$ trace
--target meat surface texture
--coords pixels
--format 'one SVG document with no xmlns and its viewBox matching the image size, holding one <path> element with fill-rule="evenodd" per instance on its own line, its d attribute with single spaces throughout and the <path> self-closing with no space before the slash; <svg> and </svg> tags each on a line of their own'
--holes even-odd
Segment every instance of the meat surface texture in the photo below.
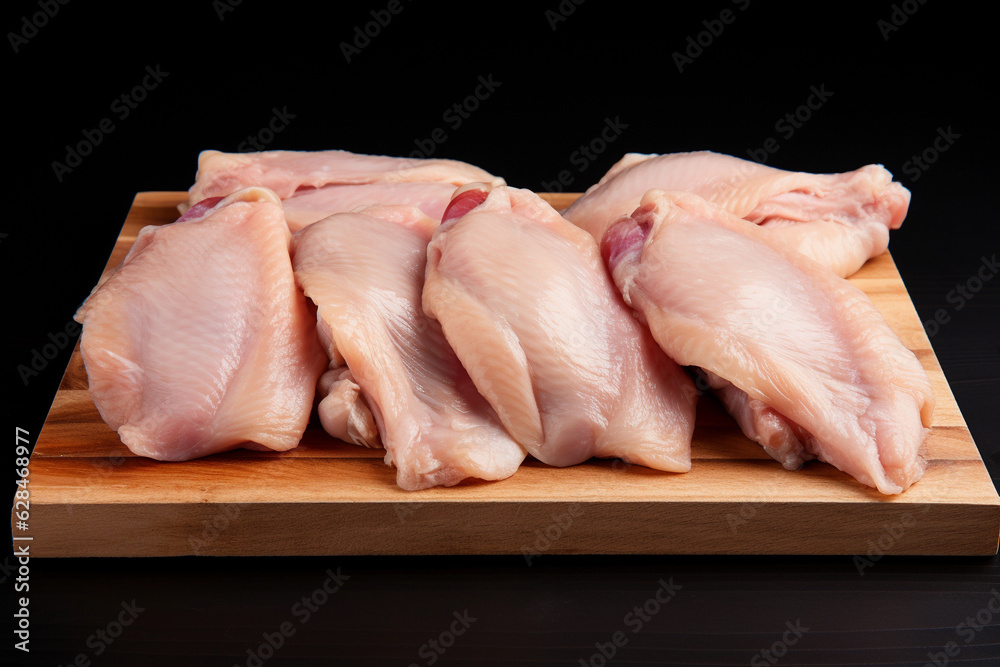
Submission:
<svg viewBox="0 0 1000 667">
<path fill-rule="evenodd" d="M 234 154 L 207 149 L 200 154 L 196 183 L 190 188 L 188 205 L 192 206 L 209 197 L 225 196 L 241 188 L 259 186 L 271 189 L 282 199 L 287 223 L 293 232 L 334 213 L 350 211 L 363 206 L 389 204 L 415 206 L 435 220 L 439 220 L 456 187 L 470 182 L 499 180 L 487 172 L 464 162 L 440 159 L 421 159 L 357 154 L 340 150 L 318 151 L 274 151 Z"/>
<path fill-rule="evenodd" d="M 510 434 L 536 458 L 554 466 L 570 466 L 594 457 L 616 457 L 660 470 L 682 472 L 689 470 L 696 395 L 693 385 L 681 369 L 664 355 L 648 332 L 627 309 L 601 262 L 598 247 L 589 235 L 569 223 L 533 192 L 473 183 L 458 190 L 428 249 L 427 276 L 423 294 L 423 309 L 442 324 L 444 333 L 483 396 L 490 402 Z"/>
<path fill-rule="evenodd" d="M 781 247 L 763 229 L 691 194 L 653 191 L 646 194 L 635 212 L 616 221 L 603 236 L 602 253 L 626 301 L 645 319 L 662 348 L 679 364 L 700 368 L 748 436 L 760 442 L 771 455 L 791 470 L 813 457 L 829 463 L 885 494 L 898 494 L 920 478 L 926 466 L 921 451 L 935 405 L 928 378 L 914 354 L 903 345 L 865 294 L 809 258 Z"/>
<path fill-rule="evenodd" d="M 718 153 L 703 151 L 660 155 L 628 154 L 571 206 L 563 213 L 567 219 L 587 230 L 600 242 L 608 226 L 619 217 L 633 212 L 647 191 L 653 189 L 690 192 L 720 206 L 730 213 L 760 225 L 779 244 L 807 255 L 844 277 L 854 274 L 868 259 L 884 252 L 888 245 L 889 231 L 900 227 L 908 209 L 910 193 L 880 165 L 868 165 L 854 171 L 838 174 L 815 174 L 785 171 Z"/>
<path fill-rule="evenodd" d="M 322 427 L 326 432 L 343 441 L 371 448 L 381 448 L 377 427 L 370 409 L 350 369 L 346 366 L 331 364 L 330 369 L 321 376 L 317 389 L 317 393 L 320 399 L 317 410 Z"/>
<path fill-rule="evenodd" d="M 385 462 L 396 466 L 398 486 L 408 490 L 454 485 L 469 477 L 497 481 L 515 473 L 526 453 L 506 432 L 493 410 L 479 393 L 446 340 L 439 324 L 422 313 L 421 302 L 428 243 L 437 223 L 412 206 L 382 206 L 333 215 L 296 233 L 293 252 L 296 277 L 308 297 L 317 304 L 320 338 L 326 345 L 333 366 L 346 365 L 324 379 L 333 386 L 319 406 L 323 426 L 334 436 L 344 438 L 353 413 L 356 424 L 365 424 L 365 413 L 369 408 L 386 451 Z"/>
<path fill-rule="evenodd" d="M 75 316 L 82 324 L 81 350 L 88 376 L 90 393 L 104 420 L 134 453 L 160 460 L 186 460 L 243 446 L 283 451 L 296 447 L 309 421 L 317 379 L 326 366 L 309 306 L 295 285 L 289 253 L 290 236 L 277 195 L 260 188 L 250 188 L 191 212 L 191 216 L 169 225 L 143 227 L 121 267 L 85 301 Z"/>
</svg>

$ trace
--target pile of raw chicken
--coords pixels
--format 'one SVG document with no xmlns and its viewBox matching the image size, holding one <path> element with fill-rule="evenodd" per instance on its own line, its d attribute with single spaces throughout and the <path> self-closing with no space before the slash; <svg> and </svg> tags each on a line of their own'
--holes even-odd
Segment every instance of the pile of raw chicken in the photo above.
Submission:
<svg viewBox="0 0 1000 667">
<path fill-rule="evenodd" d="M 864 293 L 844 279 L 883 250 L 907 213 L 910 193 L 879 165 L 841 174 L 793 173 L 710 152 L 626 156 L 570 207 L 558 212 L 537 195 L 463 162 L 362 155 L 336 151 L 229 154 L 205 150 L 183 215 L 173 224 L 144 227 L 124 262 L 78 311 L 91 394 L 102 416 L 134 453 L 162 460 L 186 460 L 240 447 L 284 451 L 297 446 L 315 410 L 326 432 L 343 441 L 384 450 L 403 490 L 453 485 L 469 478 L 495 481 L 513 475 L 527 455 L 560 468 L 604 456 L 679 474 L 689 470 L 697 397 L 713 391 L 746 435 L 788 470 L 819 458 L 885 494 L 899 494 L 920 478 L 925 468 L 922 447 L 935 405 L 928 376 Z"/>
</svg>

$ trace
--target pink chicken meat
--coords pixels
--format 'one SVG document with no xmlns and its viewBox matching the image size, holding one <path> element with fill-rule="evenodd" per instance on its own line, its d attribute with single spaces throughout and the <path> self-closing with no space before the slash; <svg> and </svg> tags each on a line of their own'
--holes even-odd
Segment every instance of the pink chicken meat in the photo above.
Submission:
<svg viewBox="0 0 1000 667">
<path fill-rule="evenodd" d="M 844 278 L 853 274 L 870 258 L 880 254 L 887 249 L 890 229 L 898 229 L 906 215 L 911 194 L 880 165 L 867 165 L 857 170 L 840 174 L 815 174 L 785 171 L 714 152 L 696 152 L 659 155 L 628 154 L 600 180 L 563 213 L 566 218 L 589 232 L 600 242 L 607 228 L 619 217 L 635 210 L 646 191 L 656 189 L 690 192 L 722 207 L 730 213 L 759 225 L 776 243 L 809 256 Z"/>
<path fill-rule="evenodd" d="M 593 238 L 566 221 L 533 192 L 506 187 L 472 183 L 457 192 L 429 246 L 423 306 L 426 313 L 440 322 L 446 337 L 482 395 L 488 400 L 511 435 L 536 458 L 553 466 L 570 466 L 595 457 L 616 457 L 656 469 L 679 472 L 689 471 L 696 393 L 689 377 L 660 351 L 648 331 L 631 315 L 608 276 Z"/>
<path fill-rule="evenodd" d="M 332 214 L 374 204 L 414 205 L 434 220 L 439 220 L 456 187 L 470 182 L 499 180 L 487 172 L 464 162 L 441 159 L 421 159 L 357 154 L 339 150 L 317 151 L 274 151 L 235 154 L 206 150 L 200 154 L 196 181 L 189 191 L 188 207 L 210 197 L 225 196 L 243 187 L 260 186 L 273 190 L 282 200 L 286 219 L 293 232 Z"/>
<path fill-rule="evenodd" d="M 407 490 L 454 485 L 468 478 L 495 480 L 512 476 L 526 455 L 523 449 L 507 434 L 490 405 L 483 399 L 447 342 L 439 324 L 422 313 L 421 302 L 428 241 L 438 224 L 416 208 L 405 206 L 377 206 L 331 216 L 296 233 L 294 245 L 294 272 L 305 293 L 317 304 L 320 334 L 335 368 L 324 379 L 327 395 L 319 405 L 320 418 L 328 432 L 343 439 L 353 419 L 355 433 L 364 433 L 370 411 L 386 451 L 385 461 L 397 468 L 397 485 Z M 370 431 L 360 444 L 372 444 Z"/>
<path fill-rule="evenodd" d="M 312 313 L 295 284 L 289 254 L 290 237 L 277 196 L 263 188 L 249 188 L 197 209 L 173 224 L 143 227 L 121 267 L 83 303 L 75 318 L 83 323 L 81 350 L 88 376 L 90 393 L 103 418 L 134 453 L 161 460 L 181 461 L 240 447 L 283 451 L 296 447 L 309 421 L 317 379 L 327 364 L 318 342 Z"/>
<path fill-rule="evenodd" d="M 633 214 L 619 219 L 604 234 L 601 251 L 623 296 L 647 323 L 662 348 L 678 363 L 699 368 L 747 434 L 787 468 L 795 468 L 813 457 L 829 463 L 885 494 L 899 494 L 920 478 L 926 466 L 921 451 L 935 405 L 929 381 L 915 355 L 906 349 L 865 294 L 809 258 L 781 247 L 766 231 L 692 194 L 650 191 Z"/>
</svg>

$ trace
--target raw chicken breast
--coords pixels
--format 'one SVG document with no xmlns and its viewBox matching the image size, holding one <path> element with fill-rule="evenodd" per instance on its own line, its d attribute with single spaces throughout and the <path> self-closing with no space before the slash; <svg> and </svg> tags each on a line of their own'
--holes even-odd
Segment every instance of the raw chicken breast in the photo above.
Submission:
<svg viewBox="0 0 1000 667">
<path fill-rule="evenodd" d="M 337 437 L 350 428 L 341 425 L 345 414 L 354 411 L 364 423 L 364 411 L 370 408 L 386 451 L 385 463 L 397 466 L 397 484 L 405 490 L 454 485 L 469 477 L 497 481 L 515 473 L 526 453 L 505 431 L 494 412 L 478 392 L 444 337 L 440 326 L 422 312 L 421 302 L 428 241 L 437 223 L 412 206 L 382 206 L 333 215 L 295 234 L 293 260 L 297 281 L 318 307 L 320 338 L 326 342 L 332 360 L 343 359 L 349 371 L 347 378 L 341 373 L 327 380 L 339 382 L 339 391 L 331 391 L 319 406 L 324 427 Z M 342 386 L 345 381 L 355 383 L 363 395 L 363 405 Z"/>
<path fill-rule="evenodd" d="M 598 249 L 591 237 L 568 222 L 533 192 L 501 186 L 473 184 L 459 189 L 428 249 L 427 277 L 423 295 L 424 311 L 441 322 L 445 334 L 481 393 L 491 403 L 509 433 L 537 459 L 555 466 L 570 466 L 594 457 L 617 457 L 664 471 L 689 471 L 696 393 L 690 379 L 657 348 L 655 341 L 624 305 L 602 264 Z"/>
<path fill-rule="evenodd" d="M 436 221 L 440 220 L 447 205 L 456 188 L 455 184 L 448 182 L 405 182 L 401 183 L 374 183 L 359 185 L 344 185 L 328 186 L 313 190 L 303 190 L 283 202 L 286 219 L 293 232 L 337 212 L 345 212 L 372 205 L 403 205 L 414 206 Z"/>
<path fill-rule="evenodd" d="M 316 383 L 328 361 L 319 346 L 312 313 L 294 281 L 289 254 L 290 237 L 277 196 L 262 188 L 250 188 L 196 208 L 175 224 L 144 227 L 119 269 L 87 299 L 75 316 L 82 324 L 81 351 L 86 367 L 91 395 L 105 421 L 134 453 L 162 460 L 186 460 L 243 446 L 283 451 L 297 446 L 310 418 Z"/>
<path fill-rule="evenodd" d="M 617 220 L 604 235 L 601 250 L 626 301 L 642 315 L 662 348 L 679 364 L 700 367 L 748 436 L 757 440 L 787 468 L 796 468 L 812 456 L 827 462 L 886 494 L 900 493 L 920 478 L 926 465 L 920 453 L 935 404 L 930 383 L 915 355 L 906 349 L 865 294 L 804 255 L 782 249 L 766 231 L 692 194 L 653 191 L 646 194 L 634 214 Z"/>
<path fill-rule="evenodd" d="M 319 151 L 276 151 L 230 154 L 207 149 L 200 154 L 196 181 L 189 191 L 189 206 L 209 197 L 227 195 L 241 188 L 255 185 L 271 189 L 282 199 L 287 222 L 293 232 L 334 213 L 350 211 L 361 206 L 380 204 L 398 204 L 416 206 L 435 220 L 439 220 L 456 186 L 475 181 L 491 181 L 496 178 L 477 167 L 458 161 L 438 159 L 419 159 L 357 154 L 339 150 Z"/>
<path fill-rule="evenodd" d="M 774 237 L 774 242 L 798 251 L 827 266 L 844 278 L 857 271 L 868 259 L 884 252 L 888 244 L 889 230 L 899 228 L 907 212 L 911 194 L 881 166 L 870 165 L 842 174 L 814 174 L 785 171 L 718 153 L 698 152 L 658 155 L 628 154 L 571 206 L 563 213 L 566 218 L 590 232 L 599 242 L 608 226 L 619 217 L 635 210 L 646 190 L 655 189 L 691 192 L 721 206 L 732 214 L 758 224 Z"/>
</svg>

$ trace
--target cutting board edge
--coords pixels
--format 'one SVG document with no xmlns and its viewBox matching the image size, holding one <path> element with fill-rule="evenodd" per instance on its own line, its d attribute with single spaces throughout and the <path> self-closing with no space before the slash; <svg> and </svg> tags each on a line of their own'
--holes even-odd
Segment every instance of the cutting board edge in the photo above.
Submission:
<svg viewBox="0 0 1000 667">
<path fill-rule="evenodd" d="M 752 514 L 736 520 L 739 503 L 721 502 L 709 509 L 702 503 L 677 503 L 664 507 L 656 503 L 573 503 L 520 503 L 517 522 L 501 521 L 510 509 L 494 503 L 432 503 L 401 514 L 398 507 L 360 503 L 311 503 L 316 507 L 228 503 L 133 505 L 126 509 L 97 505 L 37 506 L 34 514 L 46 529 L 33 535 L 33 557 L 277 556 L 356 555 L 519 555 L 529 559 L 546 554 L 671 555 L 858 555 L 876 561 L 885 555 L 996 556 L 1000 529 L 1000 505 L 940 505 L 920 514 L 898 506 L 860 506 L 853 512 L 835 506 L 811 508 L 800 525 L 789 527 L 782 509 L 757 506 Z M 608 529 L 621 524 L 621 509 L 632 510 L 628 522 L 636 528 L 625 536 Z M 154 539 L 123 543 L 122 535 L 138 536 L 152 529 Z M 63 530 L 70 523 L 94 526 L 89 532 Z M 117 512 L 118 522 L 99 521 L 109 509 Z M 816 526 L 835 518 L 827 533 L 816 531 Z M 302 510 L 299 522 L 288 522 L 293 510 Z M 589 523 L 588 530 L 573 530 L 582 523 Z M 929 527 L 934 540 L 925 540 Z"/>
</svg>

